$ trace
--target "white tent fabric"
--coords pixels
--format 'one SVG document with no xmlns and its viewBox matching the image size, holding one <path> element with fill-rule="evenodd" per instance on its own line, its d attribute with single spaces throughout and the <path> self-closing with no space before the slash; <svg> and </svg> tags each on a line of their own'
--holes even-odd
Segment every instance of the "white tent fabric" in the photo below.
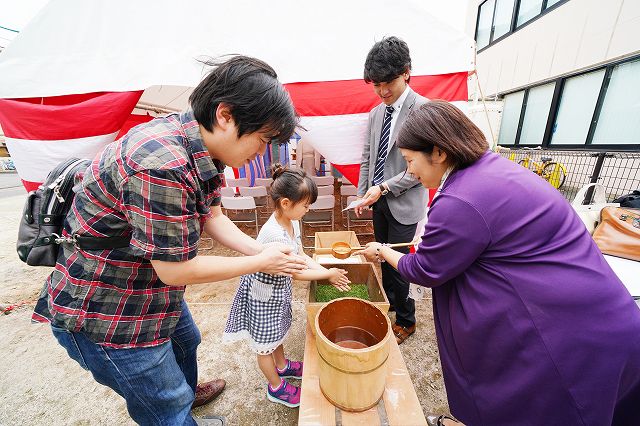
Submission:
<svg viewBox="0 0 640 426">
<path fill-rule="evenodd" d="M 369 0 L 306 2 L 291 0 L 217 2 L 194 0 L 182 4 L 167 0 L 96 0 L 89 2 L 78 0 L 51 0 L 0 55 L 0 99 L 31 98 L 43 106 L 42 111 L 27 108 L 35 117 L 49 114 L 46 105 L 57 105 L 54 96 L 107 93 L 134 93 L 144 90 L 139 107 L 157 107 L 162 110 L 181 110 L 186 108 L 189 94 L 210 69 L 197 59 L 219 58 L 231 54 L 243 54 L 257 57 L 272 65 L 287 88 L 307 130 L 306 139 L 352 182 L 357 180 L 368 111 L 379 101 L 362 80 L 364 58 L 374 42 L 390 35 L 399 36 L 410 44 L 412 60 L 412 86 L 422 95 L 464 104 L 467 100 L 466 75 L 474 66 L 474 42 L 464 34 L 431 16 L 425 2 L 410 0 L 392 4 L 382 0 Z M 34 118 L 22 114 L 19 122 L 7 109 L 3 117 L 8 146 L 12 156 L 29 158 L 16 166 L 27 186 L 34 186 L 43 180 L 51 164 L 73 154 L 73 148 L 54 155 L 43 140 L 57 140 L 64 149 L 66 140 L 104 135 L 87 130 L 87 134 L 56 138 L 42 129 L 34 129 Z M 25 105 L 7 100 L 11 108 L 26 109 Z M 84 111 L 75 110 L 74 119 L 83 120 Z M 8 134 L 8 124 L 16 124 Z M 26 157 L 26 152 L 39 154 Z"/>
<path fill-rule="evenodd" d="M 404 39 L 411 48 L 414 75 L 433 75 L 472 70 L 474 66 L 474 42 L 464 34 L 431 16 L 425 5 L 417 0 L 406 1 L 390 10 L 388 1 L 374 0 L 303 2 L 294 0 L 276 0 L 265 2 L 238 0 L 231 2 L 193 1 L 183 3 L 167 0 L 144 1 L 118 0 L 51 0 L 0 55 L 0 98 L 42 97 L 102 91 L 124 91 L 146 89 L 152 86 L 183 86 L 165 90 L 157 89 L 155 94 L 143 97 L 142 101 L 179 109 L 184 107 L 187 87 L 195 87 L 208 69 L 195 59 L 238 53 L 259 57 L 274 67 L 283 83 L 361 79 L 364 56 L 373 43 L 388 35 L 395 35 Z"/>
</svg>

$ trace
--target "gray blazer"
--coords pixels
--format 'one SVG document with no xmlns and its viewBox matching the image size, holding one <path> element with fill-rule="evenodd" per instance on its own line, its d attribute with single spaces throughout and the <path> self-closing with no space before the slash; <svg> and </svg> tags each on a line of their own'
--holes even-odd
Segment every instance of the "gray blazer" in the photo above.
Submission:
<svg viewBox="0 0 640 426">
<path fill-rule="evenodd" d="M 429 101 L 410 89 L 401 109 L 389 141 L 390 147 L 385 163 L 383 178 L 391 191 L 386 195 L 389 208 L 394 218 L 399 222 L 406 225 L 418 223 L 425 216 L 428 197 L 427 191 L 417 180 L 405 173 L 407 165 L 395 143 L 400 129 L 404 123 L 408 115 L 413 109 Z M 385 111 L 385 105 L 381 104 L 370 110 L 366 137 L 361 162 L 357 195 L 363 196 L 371 185 L 373 177 L 380 139 L 380 135 Z"/>
</svg>

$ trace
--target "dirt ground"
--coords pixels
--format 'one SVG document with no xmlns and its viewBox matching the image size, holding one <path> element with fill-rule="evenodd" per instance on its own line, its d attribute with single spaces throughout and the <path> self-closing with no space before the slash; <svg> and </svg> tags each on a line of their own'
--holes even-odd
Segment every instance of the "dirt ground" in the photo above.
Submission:
<svg viewBox="0 0 640 426">
<path fill-rule="evenodd" d="M 0 262 L 1 266 L 0 301 L 3 309 L 10 305 L 18 305 L 9 313 L 0 317 L 0 425 L 48 425 L 53 424 L 78 425 L 89 424 L 94 425 L 133 424 L 127 413 L 124 400 L 111 390 L 95 382 L 90 374 L 69 358 L 53 337 L 47 325 L 29 323 L 34 302 L 50 268 L 30 267 L 18 260 L 15 250 L 18 222 L 25 196 L 0 192 Z M 221 345 L 221 337 L 238 281 L 234 279 L 222 282 L 192 286 L 186 291 L 186 298 L 203 338 L 198 353 L 200 381 L 221 377 L 227 381 L 227 389 L 217 400 L 194 411 L 195 416 L 215 414 L 225 416 L 228 425 L 252 425 L 257 424 L 296 425 L 299 411 L 268 402 L 265 396 L 265 381 L 261 376 L 253 356 L 241 343 Z M 447 412 L 448 408 L 434 331 L 431 302 L 429 298 L 417 303 L 418 330 L 400 347 L 425 414 Z M 305 310 L 308 282 L 295 282 L 293 298 L 294 322 L 284 351 L 293 359 L 301 359 L 304 352 Z M 215 246 L 202 254 L 236 255 L 225 248 Z"/>
</svg>

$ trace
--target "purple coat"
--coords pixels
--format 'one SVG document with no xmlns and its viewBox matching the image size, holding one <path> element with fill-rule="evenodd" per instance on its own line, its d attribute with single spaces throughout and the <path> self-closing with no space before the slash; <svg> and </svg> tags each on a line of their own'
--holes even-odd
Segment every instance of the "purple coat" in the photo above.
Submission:
<svg viewBox="0 0 640 426">
<path fill-rule="evenodd" d="M 452 173 L 431 206 L 421 243 L 416 253 L 403 256 L 398 265 L 399 272 L 407 280 L 433 289 L 433 307 L 438 344 L 451 413 L 469 425 L 585 425 L 640 424 L 640 311 L 627 290 L 611 269 L 574 211 L 557 190 L 530 171 L 493 153 L 487 153 L 470 167 Z"/>
</svg>

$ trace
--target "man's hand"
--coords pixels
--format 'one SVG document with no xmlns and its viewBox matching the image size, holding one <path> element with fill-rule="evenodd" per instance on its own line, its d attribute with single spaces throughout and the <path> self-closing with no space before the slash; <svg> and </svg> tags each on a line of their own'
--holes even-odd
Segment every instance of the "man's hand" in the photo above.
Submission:
<svg viewBox="0 0 640 426">
<path fill-rule="evenodd" d="M 260 271 L 274 275 L 280 275 L 291 276 L 304 270 L 308 267 L 304 258 L 292 252 L 292 248 L 284 244 L 276 243 L 271 243 L 264 248 L 260 254 L 258 254 L 261 260 L 261 266 Z"/>
<path fill-rule="evenodd" d="M 377 202 L 381 195 L 381 191 L 378 185 L 376 185 L 369 188 L 363 197 L 357 197 L 363 199 L 363 203 L 358 206 L 355 209 L 356 216 L 359 217 L 363 214 L 364 210 L 369 208 L 369 206 Z"/>
<path fill-rule="evenodd" d="M 349 287 L 350 280 L 346 277 L 347 271 L 342 269 L 334 268 L 329 269 L 330 274 L 329 281 L 334 287 L 340 291 L 346 291 L 350 290 L 350 285 Z"/>
</svg>

